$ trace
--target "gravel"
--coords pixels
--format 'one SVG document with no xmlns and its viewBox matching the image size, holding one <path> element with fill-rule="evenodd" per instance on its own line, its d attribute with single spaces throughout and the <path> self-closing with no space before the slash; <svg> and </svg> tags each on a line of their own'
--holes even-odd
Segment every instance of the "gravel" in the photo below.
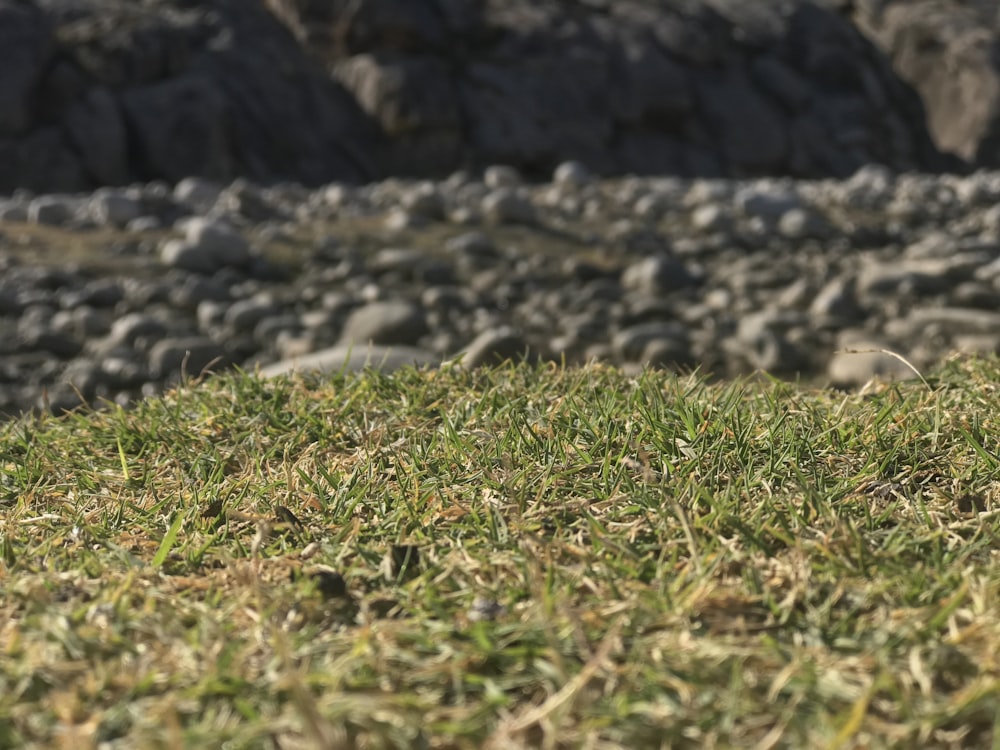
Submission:
<svg viewBox="0 0 1000 750">
<path fill-rule="evenodd" d="M 1000 351 L 1000 173 L 980 172 L 967 176 L 896 175 L 868 166 L 844 181 L 639 179 L 598 180 L 580 163 L 560 165 L 549 184 L 530 184 L 508 166 L 491 167 L 479 178 L 460 173 L 439 182 L 394 180 L 363 186 L 329 185 L 312 192 L 296 185 L 254 186 L 242 180 L 227 186 L 191 178 L 170 189 L 160 183 L 99 190 L 92 195 L 14 196 L 0 200 L 0 413 L 71 408 L 81 400 L 127 403 L 191 376 L 236 366 L 272 375 L 299 369 L 331 369 L 459 362 L 468 368 L 521 357 L 576 363 L 597 358 L 631 370 L 649 366 L 730 377 L 759 370 L 839 387 L 857 387 L 873 377 L 910 377 L 909 367 L 877 350 L 888 348 L 924 369 L 957 351 L 987 354 Z"/>
</svg>

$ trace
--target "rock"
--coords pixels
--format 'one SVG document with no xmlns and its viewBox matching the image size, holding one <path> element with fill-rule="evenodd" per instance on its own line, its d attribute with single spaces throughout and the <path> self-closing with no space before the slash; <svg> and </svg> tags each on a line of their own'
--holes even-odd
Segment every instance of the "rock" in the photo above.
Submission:
<svg viewBox="0 0 1000 750">
<path fill-rule="evenodd" d="M 86 399 L 93 398 L 97 391 L 106 381 L 99 362 L 89 358 L 82 357 L 73 360 L 69 363 L 63 372 L 59 382 L 70 385 L 72 390 L 77 392 Z"/>
<path fill-rule="evenodd" d="M 291 374 L 295 372 L 306 373 L 341 372 L 355 372 L 368 369 L 390 372 L 409 366 L 435 366 L 440 363 L 440 358 L 429 352 L 418 348 L 405 346 L 356 345 L 339 345 L 296 358 L 281 361 L 259 368 L 259 374 L 264 377 L 276 377 Z"/>
<path fill-rule="evenodd" d="M 494 189 L 506 188 L 510 189 L 514 189 L 522 185 L 522 177 L 516 168 L 506 165 L 493 165 L 486 168 L 483 173 L 483 183 L 487 188 Z"/>
<path fill-rule="evenodd" d="M 409 190 L 405 191 L 401 199 L 402 207 L 413 216 L 433 221 L 439 221 L 444 218 L 445 210 L 445 203 L 444 198 L 438 188 L 431 183 L 422 183 Z"/>
<path fill-rule="evenodd" d="M 828 324 L 845 325 L 856 322 L 864 315 L 858 303 L 854 289 L 854 279 L 850 276 L 843 276 L 831 280 L 816 294 L 809 305 L 809 314 L 815 317 L 824 325 Z"/>
<path fill-rule="evenodd" d="M 44 324 L 33 322 L 26 322 L 23 318 L 18 327 L 19 341 L 20 347 L 27 350 L 47 352 L 61 359 L 68 359 L 79 353 L 82 348 L 82 343 L 76 336 L 71 333 L 57 331 Z"/>
<path fill-rule="evenodd" d="M 530 350 L 528 343 L 515 329 L 503 326 L 485 330 L 473 339 L 464 350 L 454 358 L 465 368 L 470 369 L 482 366 L 494 366 L 510 360 L 520 360 L 529 356 Z"/>
<path fill-rule="evenodd" d="M 777 225 L 780 219 L 790 211 L 803 209 L 804 204 L 802 198 L 793 187 L 785 187 L 771 186 L 763 182 L 755 182 L 736 193 L 735 202 L 737 209 L 746 216 L 752 218 L 760 218 L 769 226 Z"/>
<path fill-rule="evenodd" d="M 279 309 L 270 293 L 265 292 L 253 297 L 233 302 L 225 312 L 224 323 L 232 329 L 239 332 L 253 331 L 263 320 L 278 313 Z"/>
<path fill-rule="evenodd" d="M 63 226 L 71 222 L 76 216 L 77 202 L 67 196 L 51 195 L 47 196 L 39 196 L 31 201 L 27 210 L 27 219 L 33 223 L 56 226 Z"/>
<path fill-rule="evenodd" d="M 687 325 L 678 321 L 654 321 L 627 327 L 617 332 L 611 339 L 612 346 L 622 361 L 642 361 L 648 347 L 654 342 L 665 342 L 665 349 L 679 353 L 686 352 L 688 334 Z M 685 355 L 682 359 L 688 359 Z"/>
<path fill-rule="evenodd" d="M 831 234 L 832 230 L 830 223 L 817 213 L 809 209 L 801 208 L 793 208 L 782 214 L 777 223 L 777 230 L 783 237 L 794 240 L 809 238 L 823 238 Z"/>
<path fill-rule="evenodd" d="M 242 178 L 238 178 L 227 187 L 221 191 L 214 205 L 221 210 L 230 212 L 255 223 L 262 223 L 278 218 L 282 218 L 282 213 L 267 199 L 259 188 Z"/>
<path fill-rule="evenodd" d="M 163 263 L 168 266 L 198 273 L 210 274 L 226 267 L 239 267 L 247 265 L 251 258 L 250 247 L 246 240 L 228 224 L 215 220 L 196 217 L 187 221 L 185 228 L 186 240 L 170 239 L 161 246 L 160 257 Z"/>
<path fill-rule="evenodd" d="M 949 272 L 950 263 L 946 261 L 910 261 L 891 263 L 868 263 L 863 265 L 858 275 L 857 285 L 858 293 L 864 298 L 868 298 L 904 292 L 914 294 L 932 294 L 944 291 L 949 288 L 955 279 Z M 970 277 L 974 267 L 966 269 Z"/>
<path fill-rule="evenodd" d="M 28 221 L 28 207 L 15 200 L 0 200 L 0 222 L 24 222 Z"/>
<path fill-rule="evenodd" d="M 67 310 L 83 306 L 106 308 L 113 307 L 124 299 L 125 293 L 119 281 L 111 278 L 106 278 L 89 281 L 80 290 L 63 290 L 59 297 L 60 305 Z"/>
<path fill-rule="evenodd" d="M 149 368 L 154 377 L 164 378 L 182 374 L 188 377 L 198 377 L 210 366 L 216 370 L 224 368 L 227 363 L 223 348 L 216 342 L 208 338 L 197 336 L 176 338 L 167 338 L 157 342 L 149 352 Z"/>
<path fill-rule="evenodd" d="M 631 265 L 622 272 L 621 284 L 630 291 L 652 296 L 666 294 L 694 286 L 699 282 L 680 261 L 668 256 L 655 256 L 646 258 Z"/>
<path fill-rule="evenodd" d="M 552 177 L 552 181 L 556 186 L 566 187 L 579 188 L 591 182 L 593 176 L 586 166 L 577 161 L 567 161 L 558 165 L 555 170 Z"/>
<path fill-rule="evenodd" d="M 103 188 L 94 192 L 89 202 L 89 210 L 90 214 L 98 224 L 122 227 L 127 225 L 139 217 L 142 211 L 141 203 L 137 198 L 122 191 L 108 188 Z"/>
<path fill-rule="evenodd" d="M 873 379 L 890 380 L 904 380 L 916 378 L 915 372 L 898 358 L 879 350 L 887 348 L 878 342 L 859 337 L 852 332 L 842 337 L 840 346 L 830 359 L 827 368 L 827 376 L 834 387 L 845 388 L 861 386 Z"/>
<path fill-rule="evenodd" d="M 928 0 L 917 0 L 913 2 L 869 3 L 860 5 L 860 21 L 862 28 L 872 35 L 891 58 L 895 70 L 918 91 L 927 112 L 927 123 L 938 147 L 969 162 L 988 167 L 1000 167 L 1000 58 L 996 55 L 1000 41 L 996 16 L 990 17 L 969 4 L 932 2 Z"/>
<path fill-rule="evenodd" d="M 453 256 L 457 262 L 468 267 L 480 268 L 494 265 L 499 258 L 500 254 L 494 242 L 485 233 L 476 231 L 460 234 L 446 241 L 444 245 L 446 252 Z"/>
<path fill-rule="evenodd" d="M 138 312 L 127 313 L 112 324 L 108 338 L 108 344 L 113 347 L 118 346 L 134 347 L 142 340 L 155 341 L 166 335 L 168 328 L 160 319 L 150 314 Z"/>
<path fill-rule="evenodd" d="M 796 342 L 794 334 L 797 330 L 802 330 L 809 322 L 799 313 L 784 313 L 777 311 L 764 311 L 743 317 L 739 323 L 736 337 L 740 345 L 737 349 L 750 366 L 761 371 L 777 374 L 797 372 L 807 364 L 807 358 L 804 352 Z"/>
<path fill-rule="evenodd" d="M 189 275 L 170 287 L 169 298 L 171 304 L 179 308 L 192 310 L 197 309 L 200 303 L 207 301 L 216 302 L 227 302 L 231 296 L 231 292 L 229 288 L 215 279 L 197 275 Z"/>
<path fill-rule="evenodd" d="M 199 214 L 207 214 L 219 199 L 224 189 L 222 185 L 217 182 L 201 177 L 188 176 L 177 183 L 173 191 L 173 198 L 178 202 L 188 207 L 193 211 Z"/>
<path fill-rule="evenodd" d="M 303 331 L 298 316 L 292 313 L 276 313 L 261 319 L 252 331 L 254 340 L 266 346 L 277 340 L 281 336 L 298 336 Z"/>
<path fill-rule="evenodd" d="M 460 164 L 463 148 L 463 115 L 451 68 L 446 61 L 427 56 L 403 57 L 362 53 L 337 62 L 334 68 L 334 75 L 356 99 L 364 111 L 374 119 L 389 138 L 385 148 L 379 156 L 380 167 L 384 174 L 411 173 L 429 174 L 452 169 Z"/>
<path fill-rule="evenodd" d="M 945 333 L 952 334 L 988 334 L 1000 331 L 1000 313 L 989 310 L 969 308 L 941 307 L 921 307 L 910 310 L 906 317 L 895 321 L 886 329 L 913 341 L 920 341 L 933 334 Z"/>
<path fill-rule="evenodd" d="M 515 190 L 507 188 L 497 188 L 486 195 L 482 200 L 481 209 L 483 215 L 486 220 L 495 225 L 515 224 L 529 224 L 534 221 L 535 213 L 534 208 L 529 200 L 521 195 Z"/>
<path fill-rule="evenodd" d="M 405 302 L 373 302 L 354 310 L 347 319 L 341 334 L 341 344 L 395 344 L 412 345 L 429 331 L 423 311 L 418 306 Z"/>
</svg>

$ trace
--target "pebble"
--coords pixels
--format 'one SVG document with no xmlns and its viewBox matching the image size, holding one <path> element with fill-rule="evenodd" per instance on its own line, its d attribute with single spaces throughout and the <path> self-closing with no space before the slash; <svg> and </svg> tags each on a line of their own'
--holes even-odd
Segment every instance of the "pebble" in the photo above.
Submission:
<svg viewBox="0 0 1000 750">
<path fill-rule="evenodd" d="M 352 343 L 399 344 L 412 345 L 429 332 L 424 311 L 421 307 L 411 303 L 385 301 L 369 303 L 355 310 L 347 318 L 341 336 L 341 343 L 348 344 Z"/>
<path fill-rule="evenodd" d="M 1000 225 L 1000 172 L 962 177 L 897 176 L 880 167 L 865 167 L 844 181 L 728 180 L 665 178 L 598 179 L 583 163 L 567 162 L 553 172 L 550 184 L 533 185 L 509 166 L 492 166 L 479 178 L 464 172 L 439 182 L 394 180 L 367 186 L 330 185 L 311 191 L 292 185 L 262 188 L 243 181 L 224 186 L 202 178 L 94 191 L 92 195 L 15 196 L 0 200 L 0 218 L 85 231 L 85 226 L 139 233 L 110 247 L 102 270 L 65 262 L 38 266 L 20 256 L 0 254 L 0 413 L 36 408 L 71 408 L 76 398 L 139 398 L 188 373 L 260 365 L 263 375 L 306 369 L 322 371 L 458 361 L 467 368 L 522 358 L 554 357 L 572 364 L 596 357 L 624 367 L 695 368 L 726 377 L 757 370 L 854 388 L 874 377 L 914 377 L 908 366 L 876 350 L 854 355 L 845 349 L 890 349 L 925 369 L 954 351 L 992 352 L 1000 347 Z M 356 219 L 373 228 L 363 247 L 338 231 L 338 222 Z M 269 249 L 301 237 L 293 265 L 273 260 Z M 401 235 L 379 234 L 394 211 L 408 217 Z M 14 222 L 2 232 L 15 240 L 20 231 Z M 129 258 L 149 261 L 130 271 Z"/>
</svg>

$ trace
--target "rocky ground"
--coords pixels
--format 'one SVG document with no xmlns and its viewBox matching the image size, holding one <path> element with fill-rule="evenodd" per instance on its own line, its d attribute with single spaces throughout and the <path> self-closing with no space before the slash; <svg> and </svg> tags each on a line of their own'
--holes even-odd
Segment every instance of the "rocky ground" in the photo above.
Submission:
<svg viewBox="0 0 1000 750">
<path fill-rule="evenodd" d="M 12 414 L 31 408 L 61 409 L 104 399 L 122 402 L 159 391 L 182 375 L 239 366 L 274 374 L 298 366 L 329 368 L 414 361 L 433 364 L 458 356 L 468 366 L 516 355 L 575 362 L 596 358 L 634 369 L 645 365 L 731 376 L 759 369 L 846 387 L 865 382 L 874 374 L 912 374 L 892 356 L 848 351 L 890 348 L 923 368 L 955 351 L 1000 351 L 1000 173 L 980 172 L 964 177 L 899 175 L 871 166 L 842 181 L 732 180 L 653 178 L 596 179 L 577 163 L 565 163 L 543 184 L 528 184 L 510 167 L 493 167 L 478 175 L 459 173 L 439 182 L 390 180 L 361 187 L 335 183 L 313 191 L 290 185 L 261 188 L 239 181 L 224 187 L 201 179 L 184 179 L 173 189 L 160 182 L 77 195 L 15 195 L 0 204 L 0 412 Z"/>
</svg>

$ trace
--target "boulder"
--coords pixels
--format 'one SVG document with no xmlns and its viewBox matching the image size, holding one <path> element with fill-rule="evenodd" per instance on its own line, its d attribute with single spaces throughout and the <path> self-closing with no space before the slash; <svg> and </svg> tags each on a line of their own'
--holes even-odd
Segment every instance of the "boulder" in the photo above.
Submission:
<svg viewBox="0 0 1000 750">
<path fill-rule="evenodd" d="M 995 2 L 966 3 L 944 2 L 937 0 L 889 0 L 880 3 L 861 3 L 855 15 L 858 25 L 889 55 L 896 73 L 919 92 L 927 111 L 928 128 L 939 148 L 977 167 L 1000 168 L 1000 18 Z"/>
</svg>

